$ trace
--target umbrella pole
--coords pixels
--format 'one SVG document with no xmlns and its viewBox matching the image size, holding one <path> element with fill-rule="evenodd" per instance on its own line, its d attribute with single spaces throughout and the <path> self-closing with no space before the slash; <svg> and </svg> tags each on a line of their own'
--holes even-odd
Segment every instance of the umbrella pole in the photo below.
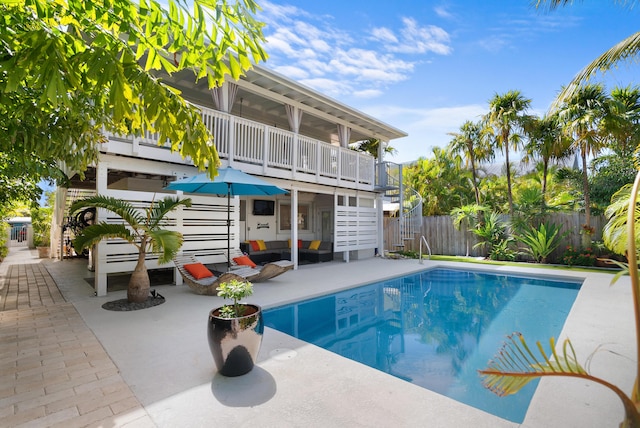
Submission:
<svg viewBox="0 0 640 428">
<path fill-rule="evenodd" d="M 227 202 L 227 264 L 228 272 L 230 269 L 230 222 L 230 201 L 231 185 L 232 184 L 228 183 Z"/>
</svg>

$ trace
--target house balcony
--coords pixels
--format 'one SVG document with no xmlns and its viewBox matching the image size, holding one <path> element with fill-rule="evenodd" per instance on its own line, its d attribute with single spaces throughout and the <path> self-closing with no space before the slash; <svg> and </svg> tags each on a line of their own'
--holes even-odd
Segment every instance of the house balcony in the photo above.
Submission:
<svg viewBox="0 0 640 428">
<path fill-rule="evenodd" d="M 214 144 L 223 163 L 252 174 L 294 181 L 311 183 L 351 189 L 373 191 L 375 183 L 375 159 L 367 153 L 359 152 L 285 130 L 204 107 L 197 106 L 201 111 L 204 122 L 214 137 Z M 171 153 L 168 145 L 158 145 L 158 134 L 146 133 L 144 137 L 137 138 L 112 134 L 108 134 L 108 142 L 103 144 L 99 150 L 107 153 L 161 161 L 177 164 L 191 164 L 190 158 L 184 159 L 177 153 Z"/>
</svg>

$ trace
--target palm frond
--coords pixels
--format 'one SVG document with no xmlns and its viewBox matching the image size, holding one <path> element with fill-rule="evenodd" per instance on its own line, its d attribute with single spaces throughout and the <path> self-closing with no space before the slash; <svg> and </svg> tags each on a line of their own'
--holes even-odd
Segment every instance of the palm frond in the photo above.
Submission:
<svg viewBox="0 0 640 428">
<path fill-rule="evenodd" d="M 640 53 L 640 32 L 637 32 L 623 40 L 605 52 L 581 70 L 566 87 L 564 87 L 558 96 L 551 105 L 550 111 L 555 111 L 567 100 L 574 96 L 581 86 L 592 78 L 598 71 L 603 72 L 607 71 L 615 67 L 619 62 L 624 61 L 637 60 Z"/>
<path fill-rule="evenodd" d="M 94 207 L 106 209 L 116 214 L 135 229 L 139 228 L 140 225 L 144 223 L 145 219 L 138 210 L 134 208 L 132 204 L 127 201 L 108 196 L 96 195 L 83 199 L 79 200 L 73 203 L 70 208 L 70 213 L 75 213 L 83 208 Z"/>
<path fill-rule="evenodd" d="M 537 357 L 531 350 L 521 333 L 515 333 L 510 336 L 501 349 L 489 363 L 488 368 L 479 371 L 484 386 L 499 396 L 515 394 L 533 379 L 545 376 L 556 375 L 587 375 L 586 371 L 577 361 L 574 348 L 568 338 L 563 342 L 562 355 L 558 354 L 555 349 L 555 338 L 550 338 L 550 344 L 552 351 L 551 355 L 547 355 L 541 344 L 537 341 L 537 348 L 541 357 Z"/>
<path fill-rule="evenodd" d="M 150 208 L 149 223 L 149 229 L 154 229 L 158 227 L 160 222 L 164 219 L 165 215 L 182 205 L 183 206 L 190 207 L 192 202 L 190 198 L 182 199 L 182 200 L 178 197 L 174 198 L 170 197 L 165 198 L 154 202 Z"/>
<path fill-rule="evenodd" d="M 179 232 L 162 229 L 157 229 L 148 231 L 148 235 L 151 239 L 150 240 L 152 247 L 152 252 L 159 254 L 158 262 L 161 264 L 171 261 L 181 247 L 183 242 L 183 235 Z"/>
<path fill-rule="evenodd" d="M 628 208 L 632 189 L 631 185 L 627 185 L 623 187 L 612 196 L 612 201 L 605 211 L 608 221 L 603 230 L 603 241 L 606 247 L 618 254 L 624 255 L 626 251 L 628 242 L 627 219 Z M 640 205 L 635 205 L 635 227 L 636 241 L 640 240 Z"/>
<path fill-rule="evenodd" d="M 110 224 L 103 222 L 101 222 L 94 225 L 91 225 L 83 229 L 81 233 L 77 235 L 73 242 L 75 250 L 79 252 L 83 249 L 90 247 L 98 243 L 105 238 L 120 238 L 128 241 L 138 247 L 136 240 L 137 236 L 132 233 L 124 224 Z"/>
</svg>

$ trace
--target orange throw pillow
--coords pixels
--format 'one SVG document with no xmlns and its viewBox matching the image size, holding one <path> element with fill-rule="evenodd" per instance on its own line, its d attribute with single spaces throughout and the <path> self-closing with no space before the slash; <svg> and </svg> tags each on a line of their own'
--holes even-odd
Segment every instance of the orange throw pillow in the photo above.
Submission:
<svg viewBox="0 0 640 428">
<path fill-rule="evenodd" d="M 250 240 L 249 242 L 253 251 L 258 251 L 260 250 L 258 242 L 254 240 Z"/>
<path fill-rule="evenodd" d="M 201 279 L 214 276 L 212 272 L 201 263 L 195 263 L 191 264 L 185 264 L 184 267 L 195 279 Z"/>
<path fill-rule="evenodd" d="M 233 258 L 233 261 L 240 265 L 250 266 L 251 268 L 255 268 L 257 265 L 247 256 L 239 256 L 241 257 L 237 257 Z"/>
</svg>

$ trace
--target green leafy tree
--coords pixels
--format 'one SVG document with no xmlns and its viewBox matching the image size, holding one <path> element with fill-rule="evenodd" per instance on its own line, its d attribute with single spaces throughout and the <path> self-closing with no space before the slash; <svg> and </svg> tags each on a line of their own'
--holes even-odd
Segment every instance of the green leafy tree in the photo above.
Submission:
<svg viewBox="0 0 640 428">
<path fill-rule="evenodd" d="M 194 0 L 192 10 L 182 1 L 168 0 L 165 7 L 157 0 L 112 0 L 108 1 L 60 0 L 13 0 L 0 2 L 0 150 L 18 169 L 27 170 L 35 176 L 48 177 L 52 175 L 27 161 L 36 158 L 49 168 L 61 161 L 66 171 L 83 172 L 97 157 L 99 143 L 105 141 L 103 131 L 140 136 L 146 131 L 159 133 L 159 142 L 167 142 L 172 150 L 189 157 L 200 170 L 209 167 L 210 176 L 215 176 L 219 161 L 211 136 L 198 111 L 159 77 L 190 69 L 194 80 L 206 79 L 210 88 L 221 84 L 227 76 L 236 79 L 254 63 L 267 58 L 260 44 L 264 41 L 261 24 L 253 16 L 258 7 L 254 0 Z"/>
<path fill-rule="evenodd" d="M 381 142 L 381 140 L 374 138 L 369 139 L 365 140 L 354 143 L 350 146 L 356 151 L 365 152 L 370 154 L 377 159 L 378 157 L 380 144 L 383 144 L 383 154 L 395 155 L 398 151 L 396 149 L 388 144 Z"/>
<path fill-rule="evenodd" d="M 593 208 L 599 212 L 603 212 L 612 201 L 613 195 L 621 188 L 632 183 L 637 170 L 634 165 L 632 157 L 614 154 L 596 157 L 591 161 L 589 181 L 590 197 Z"/>
<path fill-rule="evenodd" d="M 423 197 L 423 215 L 448 215 L 453 208 L 473 202 L 473 190 L 469 185 L 470 175 L 469 171 L 461 167 L 461 159 L 451 155 L 449 151 L 434 147 L 430 158 L 420 158 L 411 166 L 403 168 L 403 179 L 405 185 L 414 189 Z"/>
<path fill-rule="evenodd" d="M 488 127 L 493 133 L 495 137 L 495 146 L 503 151 L 505 155 L 505 160 L 508 196 L 509 212 L 512 216 L 514 212 L 512 189 L 512 178 L 509 154 L 510 146 L 517 150 L 521 141 L 523 129 L 528 118 L 525 113 L 530 108 L 531 100 L 524 97 L 520 92 L 515 90 L 502 94 L 495 94 L 493 98 L 489 101 L 489 111 L 485 116 L 485 120 Z"/>
<path fill-rule="evenodd" d="M 107 196 L 98 195 L 75 201 L 70 208 L 70 213 L 74 214 L 83 209 L 89 207 L 103 208 L 112 212 L 121 217 L 125 223 L 116 224 L 101 222 L 85 227 L 74 241 L 74 248 L 79 252 L 94 245 L 107 238 L 118 238 L 123 239 L 136 247 L 138 251 L 137 263 L 130 279 L 127 291 L 127 298 L 129 302 L 145 302 L 149 296 L 150 286 L 149 276 L 145 263 L 146 254 L 150 252 L 158 254 L 158 263 L 167 263 L 176 255 L 183 243 L 183 236 L 180 232 L 163 229 L 166 215 L 180 206 L 191 206 L 191 200 L 168 197 L 158 201 L 154 201 L 142 212 L 134 207 L 130 202 Z"/>
</svg>

